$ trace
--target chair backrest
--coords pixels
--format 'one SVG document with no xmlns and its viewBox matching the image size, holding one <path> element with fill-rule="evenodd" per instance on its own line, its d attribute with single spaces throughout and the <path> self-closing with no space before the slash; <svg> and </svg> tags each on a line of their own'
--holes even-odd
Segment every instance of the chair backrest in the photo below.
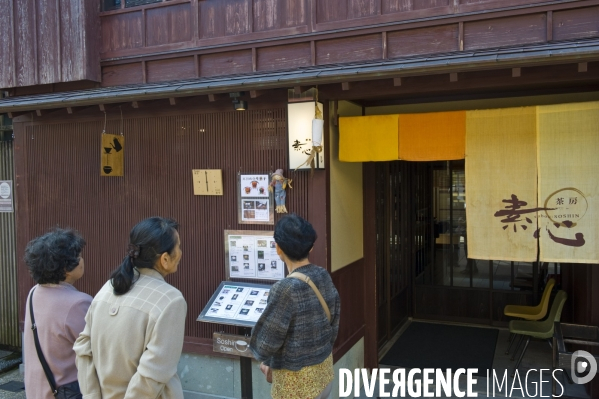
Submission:
<svg viewBox="0 0 599 399">
<path fill-rule="evenodd" d="M 560 320 L 564 304 L 567 298 L 567 293 L 562 290 L 558 291 L 551 307 L 550 312 L 548 316 L 545 320 L 541 322 L 546 329 L 544 327 L 543 329 L 553 334 L 554 324 L 555 322 L 559 322 Z"/>
<path fill-rule="evenodd" d="M 547 313 L 550 297 L 550 295 L 555 284 L 555 280 L 554 278 L 550 278 L 547 282 L 544 290 L 542 296 L 541 300 L 539 304 L 539 320 L 545 317 Z"/>
</svg>

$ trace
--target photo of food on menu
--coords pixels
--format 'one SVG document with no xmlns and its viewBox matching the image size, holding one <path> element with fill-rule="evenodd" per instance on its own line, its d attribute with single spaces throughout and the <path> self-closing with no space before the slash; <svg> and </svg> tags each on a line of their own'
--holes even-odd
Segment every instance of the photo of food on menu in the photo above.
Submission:
<svg viewBox="0 0 599 399">
<path fill-rule="evenodd" d="M 234 285 L 225 285 L 216 296 L 214 301 L 209 305 L 209 309 L 206 315 L 213 318 L 240 320 L 256 322 L 260 317 L 266 306 L 268 296 L 270 289 L 264 288 L 259 288 L 245 287 Z"/>
<path fill-rule="evenodd" d="M 277 254 L 275 242 L 273 236 L 249 235 L 227 235 L 228 253 L 227 263 L 230 277 L 235 278 L 251 278 L 256 279 L 279 280 L 283 278 L 285 274 L 284 263 Z"/>
</svg>

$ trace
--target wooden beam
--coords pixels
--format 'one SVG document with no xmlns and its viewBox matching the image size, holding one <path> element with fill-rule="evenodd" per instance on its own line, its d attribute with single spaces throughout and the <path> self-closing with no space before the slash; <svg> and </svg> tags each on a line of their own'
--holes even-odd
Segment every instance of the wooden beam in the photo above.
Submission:
<svg viewBox="0 0 599 399">
<path fill-rule="evenodd" d="M 27 114 L 31 114 L 31 111 L 18 111 L 16 112 L 8 112 L 7 114 L 10 119 L 14 119 L 14 118 Z"/>
<path fill-rule="evenodd" d="M 258 90 L 251 90 L 249 91 L 250 95 L 250 98 L 256 98 L 264 94 L 264 91 Z"/>
<path fill-rule="evenodd" d="M 382 38 L 382 57 L 383 59 L 387 59 L 388 57 L 388 49 L 387 45 L 388 41 L 387 36 L 387 32 L 383 30 L 381 40 Z"/>
<path fill-rule="evenodd" d="M 67 107 L 66 110 L 68 114 L 74 114 L 82 110 L 89 108 L 90 107 L 82 106 L 75 106 L 77 107 L 71 106 L 73 107 Z"/>
<path fill-rule="evenodd" d="M 336 100 L 334 100 L 333 106 L 334 104 L 333 111 L 333 120 L 334 126 L 338 126 L 338 122 L 339 118 L 338 113 L 338 101 Z"/>
<path fill-rule="evenodd" d="M 169 104 L 172 105 L 176 105 L 177 103 L 176 98 L 172 97 L 170 98 L 169 99 Z"/>
<path fill-rule="evenodd" d="M 107 112 L 108 110 L 112 110 L 115 108 L 117 108 L 126 104 L 127 103 L 111 103 L 109 104 L 98 104 L 98 106 L 101 112 Z"/>
<path fill-rule="evenodd" d="M 234 99 L 228 95 L 230 94 L 225 93 L 222 93 L 218 94 L 208 94 L 208 96 L 209 102 L 213 102 L 228 99 L 232 99 L 230 100 Z"/>
<path fill-rule="evenodd" d="M 458 80 L 458 76 L 457 72 L 452 72 L 454 73 L 450 73 L 450 82 L 457 82 Z"/>
<path fill-rule="evenodd" d="M 458 25 L 458 42 L 459 50 L 462 51 L 464 50 L 464 24 L 463 22 L 459 22 Z"/>
<path fill-rule="evenodd" d="M 551 11 L 547 11 L 546 20 L 546 41 L 552 41 L 553 39 L 553 12 Z"/>
<path fill-rule="evenodd" d="M 519 68 L 512 68 L 512 77 L 516 78 L 521 76 L 521 68 L 517 67 Z"/>
<path fill-rule="evenodd" d="M 588 70 L 588 63 L 586 62 L 580 62 L 582 63 L 578 63 L 578 71 L 579 73 L 583 72 L 587 72 Z"/>
<path fill-rule="evenodd" d="M 342 89 L 343 91 L 347 91 L 350 90 L 350 82 L 342 82 Z"/>
<path fill-rule="evenodd" d="M 394 86 L 396 86 L 397 87 L 402 85 L 402 78 L 400 77 L 396 78 L 394 78 L 393 81 Z"/>
</svg>

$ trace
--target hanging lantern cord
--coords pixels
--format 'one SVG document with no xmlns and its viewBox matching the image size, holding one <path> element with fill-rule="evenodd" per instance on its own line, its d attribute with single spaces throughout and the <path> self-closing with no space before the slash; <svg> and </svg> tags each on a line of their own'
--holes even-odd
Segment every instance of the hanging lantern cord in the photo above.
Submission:
<svg viewBox="0 0 599 399">
<path fill-rule="evenodd" d="M 107 118 L 106 111 L 104 111 L 105 120 L 104 121 L 104 127 L 102 133 L 103 134 L 105 134 L 106 126 L 106 122 Z"/>
</svg>

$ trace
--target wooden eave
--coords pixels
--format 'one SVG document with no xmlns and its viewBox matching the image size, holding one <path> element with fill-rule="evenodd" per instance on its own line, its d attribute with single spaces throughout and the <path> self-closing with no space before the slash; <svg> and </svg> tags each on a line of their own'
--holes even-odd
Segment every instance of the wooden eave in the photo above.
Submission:
<svg viewBox="0 0 599 399">
<path fill-rule="evenodd" d="M 242 91 L 273 89 L 341 83 L 431 75 L 450 74 L 499 69 L 557 65 L 571 63 L 590 62 L 599 60 L 599 39 L 583 40 L 486 50 L 467 51 L 371 62 L 329 65 L 300 68 L 288 71 L 266 72 L 179 81 L 100 88 L 95 89 L 5 98 L 0 100 L 0 113 L 16 113 L 49 109 L 66 108 L 176 98 Z"/>
</svg>

